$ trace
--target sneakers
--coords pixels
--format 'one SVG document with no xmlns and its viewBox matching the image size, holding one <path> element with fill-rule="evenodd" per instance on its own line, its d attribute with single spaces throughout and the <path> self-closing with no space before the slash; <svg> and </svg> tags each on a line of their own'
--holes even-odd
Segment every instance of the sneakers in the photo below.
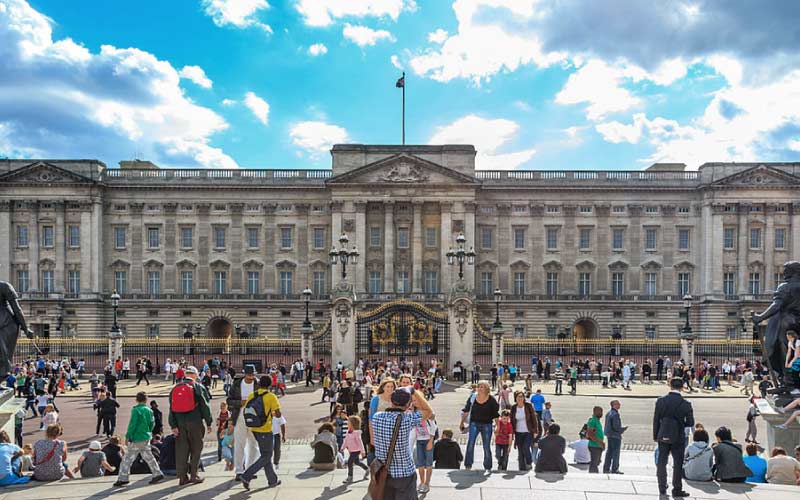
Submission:
<svg viewBox="0 0 800 500">
<path fill-rule="evenodd" d="M 426 484 L 422 483 L 424 484 L 420 484 L 417 490 L 420 493 L 426 493 L 430 491 L 430 487 Z"/>
<path fill-rule="evenodd" d="M 353 482 L 353 476 L 350 475 L 349 474 L 343 482 L 343 484 L 348 484 Z"/>
<path fill-rule="evenodd" d="M 277 486 L 281 485 L 281 481 L 279 480 L 274 483 L 267 486 L 268 489 L 277 487 Z"/>
<path fill-rule="evenodd" d="M 125 481 L 117 480 L 113 485 L 113 487 L 121 487 L 125 486 L 129 484 L 129 481 Z M 161 476 L 162 478 L 163 480 L 163 476 Z"/>
<path fill-rule="evenodd" d="M 165 476 L 161 475 L 160 475 L 153 477 L 149 482 L 149 484 L 155 484 L 165 479 Z"/>
</svg>

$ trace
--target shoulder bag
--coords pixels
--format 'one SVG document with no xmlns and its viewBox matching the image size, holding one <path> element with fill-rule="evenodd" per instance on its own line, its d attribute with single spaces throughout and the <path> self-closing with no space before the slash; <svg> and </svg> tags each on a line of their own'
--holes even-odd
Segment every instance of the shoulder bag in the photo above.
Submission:
<svg viewBox="0 0 800 500">
<path fill-rule="evenodd" d="M 389 467 L 392 461 L 394 451 L 402 420 L 404 414 L 400 413 L 397 417 L 390 442 L 385 463 L 376 457 L 370 465 L 370 482 L 368 488 L 369 495 L 372 500 L 383 500 L 386 484 L 389 474 Z"/>
</svg>

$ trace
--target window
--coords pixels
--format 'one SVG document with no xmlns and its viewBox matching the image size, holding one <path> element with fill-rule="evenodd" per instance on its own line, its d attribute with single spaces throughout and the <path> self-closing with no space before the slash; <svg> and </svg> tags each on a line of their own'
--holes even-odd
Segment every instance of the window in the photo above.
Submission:
<svg viewBox="0 0 800 500">
<path fill-rule="evenodd" d="M 226 289 L 227 273 L 224 271 L 215 271 L 213 279 L 214 293 L 218 294 L 222 294 L 226 293 Z"/>
<path fill-rule="evenodd" d="M 651 339 L 651 340 L 656 338 L 656 327 L 653 325 L 646 325 L 645 328 L 644 332 L 646 340 L 647 339 Z"/>
<path fill-rule="evenodd" d="M 437 248 L 437 236 L 438 232 L 436 227 L 426 227 L 425 230 L 425 244 L 426 248 Z"/>
<path fill-rule="evenodd" d="M 313 286 L 312 290 L 315 295 L 318 296 L 324 295 L 326 292 L 326 273 L 323 271 L 314 271 L 313 274 Z"/>
<path fill-rule="evenodd" d="M 76 270 L 69 270 L 68 273 L 68 293 L 76 294 L 80 293 L 80 271 Z"/>
<path fill-rule="evenodd" d="M 481 248 L 486 249 L 491 249 L 493 246 L 493 232 L 492 228 L 483 227 L 481 230 Z"/>
<path fill-rule="evenodd" d="M 214 227 L 214 248 L 220 249 L 224 249 L 226 245 L 226 229 L 223 227 Z"/>
<path fill-rule="evenodd" d="M 153 227 L 147 228 L 148 240 L 148 248 L 153 249 L 157 249 L 160 245 L 159 228 Z"/>
<path fill-rule="evenodd" d="M 247 290 L 249 294 L 255 295 L 260 293 L 260 271 L 247 271 Z"/>
<path fill-rule="evenodd" d="M 686 295 L 691 293 L 691 277 L 690 273 L 686 272 L 680 272 L 677 276 L 677 281 L 678 287 L 677 291 L 680 298 Z"/>
<path fill-rule="evenodd" d="M 556 338 L 557 336 L 557 326 L 555 325 L 546 325 L 546 334 L 548 338 Z"/>
<path fill-rule="evenodd" d="M 579 208 L 579 212 L 582 214 L 591 214 L 593 210 L 592 207 L 593 206 L 582 206 Z"/>
<path fill-rule="evenodd" d="M 259 227 L 247 227 L 247 238 L 248 248 L 255 249 L 259 247 Z"/>
<path fill-rule="evenodd" d="M 579 275 L 579 281 L 578 285 L 579 285 L 578 291 L 579 295 L 586 296 L 591 295 L 591 273 L 587 272 L 580 272 Z"/>
<path fill-rule="evenodd" d="M 382 273 L 379 271 L 369 271 L 369 293 L 374 294 L 381 293 L 383 284 L 382 283 Z"/>
<path fill-rule="evenodd" d="M 514 284 L 513 291 L 514 295 L 525 295 L 526 272 L 514 272 Z"/>
<path fill-rule="evenodd" d="M 381 227 L 370 227 L 370 247 L 381 247 Z"/>
<path fill-rule="evenodd" d="M 42 272 L 42 291 L 46 293 L 52 293 L 54 290 L 54 272 L 50 270 Z"/>
<path fill-rule="evenodd" d="M 645 274 L 645 280 L 644 295 L 657 295 L 657 273 L 653 272 L 649 272 Z"/>
<path fill-rule="evenodd" d="M 189 227 L 184 227 L 180 229 L 180 244 L 181 248 L 193 248 L 193 228 Z"/>
<path fill-rule="evenodd" d="M 46 248 L 52 248 L 54 245 L 54 230 L 53 226 L 42 226 L 42 246 Z"/>
<path fill-rule="evenodd" d="M 514 328 L 514 334 L 515 338 L 523 338 L 525 335 L 525 326 L 523 325 L 515 325 Z"/>
<path fill-rule="evenodd" d="M 736 246 L 735 243 L 736 233 L 736 229 L 732 227 L 725 227 L 723 230 L 723 245 L 725 250 L 734 250 Z"/>
<path fill-rule="evenodd" d="M 159 294 L 160 292 L 160 271 L 148 271 L 147 275 L 148 279 L 148 293 L 152 295 Z"/>
<path fill-rule="evenodd" d="M 785 238 L 786 232 L 785 228 L 776 228 L 775 230 L 774 245 L 775 249 L 779 249 L 781 250 L 785 249 Z"/>
<path fill-rule="evenodd" d="M 325 228 L 313 228 L 313 249 L 325 249 Z"/>
<path fill-rule="evenodd" d="M 612 229 L 612 246 L 613 250 L 624 250 L 624 229 Z"/>
<path fill-rule="evenodd" d="M 678 250 L 688 251 L 690 248 L 690 229 L 679 229 L 678 234 Z"/>
<path fill-rule="evenodd" d="M 68 228 L 68 246 L 72 248 L 76 248 L 80 247 L 80 226 L 70 225 Z"/>
<path fill-rule="evenodd" d="M 513 212 L 515 213 L 522 214 L 527 213 L 528 209 L 528 207 L 524 205 L 514 205 L 513 208 Z"/>
<path fill-rule="evenodd" d="M 438 281 L 438 271 L 425 271 L 424 280 L 424 292 L 430 294 L 435 294 L 439 292 Z"/>
<path fill-rule="evenodd" d="M 612 212 L 616 214 L 621 214 L 625 212 L 625 206 L 621 206 L 617 205 L 612 207 Z"/>
<path fill-rule="evenodd" d="M 280 244 L 282 249 L 291 249 L 293 245 L 293 232 L 291 227 L 280 227 Z"/>
<path fill-rule="evenodd" d="M 558 228 L 548 228 L 546 231 L 546 250 L 556 250 L 558 247 Z"/>
<path fill-rule="evenodd" d="M 281 271 L 279 275 L 280 289 L 280 293 L 284 295 L 289 295 L 293 293 L 293 271 Z"/>
<path fill-rule="evenodd" d="M 17 291 L 21 293 L 26 293 L 29 289 L 29 270 L 17 270 Z"/>
<path fill-rule="evenodd" d="M 579 235 L 579 248 L 582 250 L 587 250 L 591 248 L 591 228 L 581 228 Z"/>
<path fill-rule="evenodd" d="M 773 290 L 777 289 L 778 286 L 784 281 L 784 277 L 782 273 L 778 272 L 779 273 L 774 273 L 774 286 Z"/>
<path fill-rule="evenodd" d="M 615 296 L 620 296 L 624 295 L 624 272 L 613 272 L 612 275 L 612 294 Z"/>
<path fill-rule="evenodd" d="M 558 206 L 548 205 L 546 208 L 546 213 L 555 214 L 560 213 L 560 207 Z"/>
<path fill-rule="evenodd" d="M 158 324 L 150 324 L 148 328 L 148 332 L 149 338 L 155 338 L 159 336 L 159 331 L 160 329 Z"/>
<path fill-rule="evenodd" d="M 27 226 L 16 225 L 17 247 L 27 247 L 29 243 L 28 235 L 29 235 Z"/>
<path fill-rule="evenodd" d="M 758 213 L 762 212 L 762 207 L 759 205 L 752 205 L 754 206 L 750 206 L 750 210 L 748 210 L 752 213 Z"/>
<path fill-rule="evenodd" d="M 724 294 L 727 296 L 732 296 L 736 294 L 736 273 L 730 272 L 725 272 L 723 276 L 724 276 L 723 284 L 724 288 Z"/>
<path fill-rule="evenodd" d="M 645 213 L 650 214 L 656 214 L 660 211 L 659 210 L 658 206 L 646 206 L 645 209 Z"/>
<path fill-rule="evenodd" d="M 193 294 L 193 271 L 181 271 L 181 290 L 183 294 Z"/>
<path fill-rule="evenodd" d="M 761 293 L 761 278 L 759 272 L 749 272 L 749 293 L 753 295 L 757 295 Z"/>
<path fill-rule="evenodd" d="M 490 272 L 481 272 L 480 278 L 481 290 L 481 295 L 486 296 L 490 296 L 494 293 L 493 280 L 493 272 L 489 271 Z"/>
<path fill-rule="evenodd" d="M 738 330 L 737 326 L 730 326 L 726 327 L 726 336 L 728 339 L 735 340 L 738 338 Z"/>
<path fill-rule="evenodd" d="M 761 249 L 761 228 L 750 228 L 750 249 Z"/>
<path fill-rule="evenodd" d="M 657 246 L 657 228 L 645 228 L 645 250 L 656 250 Z"/>
<path fill-rule="evenodd" d="M 397 233 L 398 238 L 397 241 L 397 248 L 409 248 L 409 228 L 398 228 Z"/>
<path fill-rule="evenodd" d="M 558 293 L 558 272 L 546 272 L 546 294 L 550 296 L 556 296 Z"/>
<path fill-rule="evenodd" d="M 397 271 L 397 293 L 410 293 L 410 284 L 409 275 L 408 271 Z"/>
<path fill-rule="evenodd" d="M 127 271 L 114 271 L 114 288 L 118 294 L 125 294 L 127 287 Z"/>
<path fill-rule="evenodd" d="M 678 207 L 678 213 L 685 214 L 689 214 L 690 212 L 690 207 L 688 206 L 682 206 Z"/>
<path fill-rule="evenodd" d="M 525 228 L 514 228 L 514 248 L 520 250 L 525 248 Z"/>
</svg>

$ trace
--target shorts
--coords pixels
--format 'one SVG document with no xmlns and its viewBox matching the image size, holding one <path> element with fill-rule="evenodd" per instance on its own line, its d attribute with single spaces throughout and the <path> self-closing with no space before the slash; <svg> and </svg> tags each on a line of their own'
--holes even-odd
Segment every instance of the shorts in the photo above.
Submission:
<svg viewBox="0 0 800 500">
<path fill-rule="evenodd" d="M 429 441 L 425 440 L 423 441 L 417 441 L 416 450 L 416 467 L 433 467 L 433 450 L 427 450 L 426 448 Z"/>
</svg>

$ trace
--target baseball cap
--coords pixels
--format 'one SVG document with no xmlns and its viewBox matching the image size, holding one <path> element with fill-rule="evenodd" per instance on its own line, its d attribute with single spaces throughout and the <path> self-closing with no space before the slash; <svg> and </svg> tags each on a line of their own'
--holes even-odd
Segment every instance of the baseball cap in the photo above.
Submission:
<svg viewBox="0 0 800 500">
<path fill-rule="evenodd" d="M 411 399 L 411 393 L 402 388 L 401 388 L 394 391 L 391 396 L 391 400 L 392 404 L 398 407 L 402 408 L 408 405 Z"/>
<path fill-rule="evenodd" d="M 189 374 L 190 373 L 195 374 L 199 374 L 199 372 L 197 368 L 193 366 L 189 366 L 185 369 L 185 373 Z"/>
<path fill-rule="evenodd" d="M 252 364 L 246 364 L 244 368 L 244 373 L 247 374 L 255 374 L 256 372 L 255 366 Z"/>
</svg>

